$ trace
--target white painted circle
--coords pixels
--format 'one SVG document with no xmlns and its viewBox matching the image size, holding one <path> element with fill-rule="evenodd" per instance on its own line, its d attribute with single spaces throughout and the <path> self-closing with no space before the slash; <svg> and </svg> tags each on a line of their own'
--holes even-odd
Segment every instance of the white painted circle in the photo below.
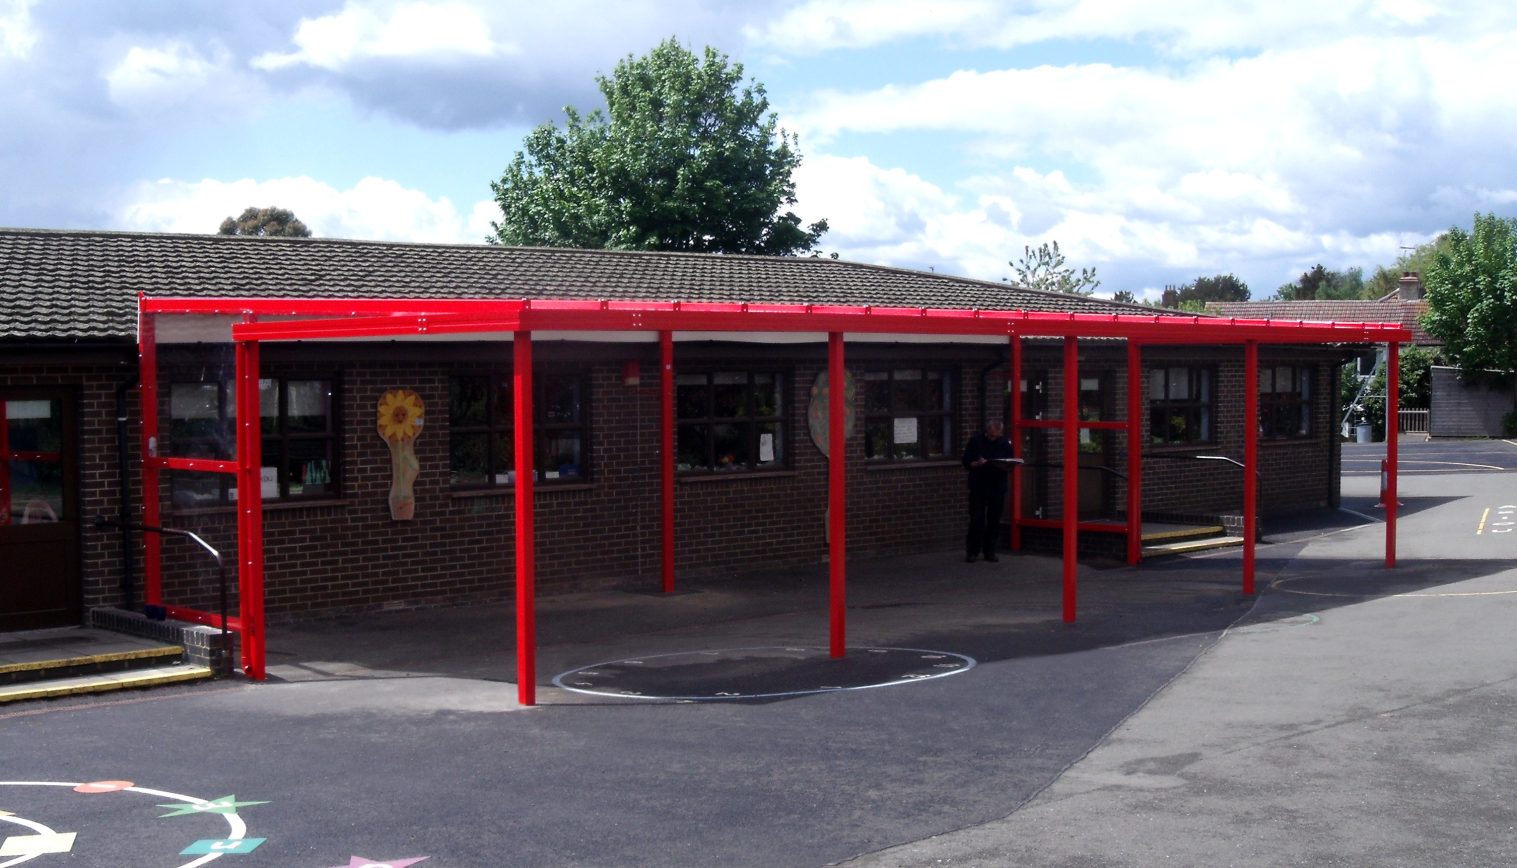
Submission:
<svg viewBox="0 0 1517 868">
<path fill-rule="evenodd" d="M 767 651 L 814 652 L 818 655 L 827 655 L 826 649 L 790 646 L 757 646 L 701 651 L 684 651 L 611 660 L 579 667 L 554 676 L 552 683 L 559 688 L 575 693 L 624 699 L 690 702 L 766 699 L 854 691 L 933 680 L 967 672 L 978 664 L 974 658 L 953 652 L 899 647 L 877 647 L 848 649 L 854 654 L 886 654 L 894 652 L 923 655 L 923 659 L 942 659 L 953 658 L 963 663 L 939 672 L 923 674 L 913 673 L 878 682 L 854 685 L 822 686 L 794 690 L 757 693 L 726 691 L 710 695 L 684 695 L 617 692 L 571 683 L 569 679 L 602 668 L 620 665 L 641 665 L 643 661 L 681 657 L 718 657 L 722 655 Z"/>
<path fill-rule="evenodd" d="M 211 801 L 195 797 L 143 787 L 131 786 L 122 788 L 121 792 L 132 792 L 180 801 L 196 806 L 208 806 Z M 235 840 L 245 838 L 247 831 L 246 825 L 236 811 L 222 815 L 228 823 L 230 833 L 227 840 Z M 76 788 L 85 785 L 80 782 L 0 781 L 0 786 L 44 786 Z M 197 868 L 221 857 L 223 853 L 210 853 L 186 863 L 177 868 Z M 34 826 L 28 822 L 12 816 L 0 818 L 20 823 L 34 829 L 44 829 L 39 833 L 48 834 L 53 832 L 38 824 Z M 0 868 L 18 865 L 42 854 L 28 854 L 10 862 L 0 863 Z M 97 793 L 92 795 L 97 797 L 105 794 Z"/>
</svg>

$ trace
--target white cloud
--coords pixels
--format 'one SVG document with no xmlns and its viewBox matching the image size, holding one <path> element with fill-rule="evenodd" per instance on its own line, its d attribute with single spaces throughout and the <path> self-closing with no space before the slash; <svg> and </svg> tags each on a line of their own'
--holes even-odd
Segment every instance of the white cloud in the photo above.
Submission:
<svg viewBox="0 0 1517 868">
<path fill-rule="evenodd" d="M 271 70 L 297 65 L 308 65 L 331 71 L 338 71 L 358 60 L 373 58 L 388 59 L 408 57 L 434 58 L 451 57 L 487 57 L 508 48 L 494 44 L 487 23 L 476 9 L 461 3 L 402 3 L 382 12 L 356 2 L 348 2 L 338 14 L 301 20 L 293 38 L 298 50 L 286 53 L 268 52 L 251 60 L 253 67 Z"/>
<path fill-rule="evenodd" d="M 488 229 L 487 219 L 481 230 L 479 220 L 493 202 L 480 202 L 464 215 L 447 197 L 435 198 L 387 179 L 367 177 L 343 191 L 306 176 L 258 181 L 251 179 L 224 181 L 209 179 L 193 182 L 170 179 L 136 185 L 116 212 L 120 226 L 134 230 L 212 234 L 225 217 L 238 215 L 248 206 L 288 208 L 320 237 L 448 243 L 482 241 Z"/>
<path fill-rule="evenodd" d="M 104 75 L 112 101 L 122 105 L 146 105 L 171 103 L 207 90 L 212 81 L 227 72 L 228 56 L 224 50 L 214 48 L 209 58 L 193 46 L 177 41 L 154 47 L 133 46 L 124 57 Z"/>
<path fill-rule="evenodd" d="M 751 40 L 779 53 L 814 54 L 837 49 L 857 49 L 922 38 L 937 38 L 959 46 L 1006 49 L 1054 41 L 1107 40 L 1142 41 L 1161 51 L 1182 56 L 1195 56 L 1280 45 L 1306 46 L 1327 44 L 1355 35 L 1368 37 L 1426 35 L 1436 32 L 1474 34 L 1510 26 L 1517 14 L 1510 4 L 1493 3 L 1481 8 L 1419 0 L 1229 0 L 1151 0 L 1141 3 L 1119 0 L 943 0 L 917 4 L 900 0 L 804 0 L 768 22 L 745 30 Z"/>
<path fill-rule="evenodd" d="M 0 60 L 12 57 L 23 60 L 28 57 L 37 40 L 37 34 L 32 24 L 30 10 L 34 0 L 0 0 Z"/>
</svg>

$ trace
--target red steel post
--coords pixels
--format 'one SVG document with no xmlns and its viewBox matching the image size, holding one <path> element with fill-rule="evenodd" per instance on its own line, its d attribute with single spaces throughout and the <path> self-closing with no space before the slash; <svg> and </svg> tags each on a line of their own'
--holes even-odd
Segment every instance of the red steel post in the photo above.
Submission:
<svg viewBox="0 0 1517 868">
<path fill-rule="evenodd" d="M 828 338 L 828 368 L 829 514 L 830 634 L 830 653 L 834 659 L 845 655 L 846 545 L 845 439 L 847 406 L 845 402 L 846 373 L 842 332 L 831 332 Z"/>
<path fill-rule="evenodd" d="M 261 444 L 259 389 L 259 344 L 251 341 L 237 341 L 236 346 L 236 385 L 238 472 L 238 506 L 239 612 L 241 624 L 242 661 L 245 674 L 253 680 L 264 680 L 266 673 L 264 610 L 262 501 L 260 476 Z"/>
<path fill-rule="evenodd" d="M 161 526 L 160 503 L 160 472 L 154 461 L 158 453 L 158 375 L 155 314 L 139 311 L 139 388 L 141 423 L 141 452 L 142 506 L 143 524 L 150 526 Z M 144 550 L 144 603 L 162 606 L 162 547 L 160 534 L 142 534 Z"/>
<path fill-rule="evenodd" d="M 1127 488 L 1127 563 L 1136 567 L 1141 561 L 1142 529 L 1141 486 L 1142 464 L 1142 407 L 1141 398 L 1143 379 L 1141 360 L 1141 346 L 1136 339 L 1127 339 L 1127 375 L 1128 379 L 1126 433 L 1128 447 Z"/>
<path fill-rule="evenodd" d="M 1014 458 L 1023 459 L 1021 382 L 1022 378 L 1022 349 L 1020 336 L 1012 335 L 1009 340 L 1008 395 L 1009 399 L 1009 413 L 1008 434 Z M 1009 489 L 1010 507 L 1007 513 L 1010 517 L 1010 547 L 1012 551 L 1021 551 L 1021 536 L 1022 502 L 1021 489 L 1023 477 L 1021 464 L 1013 464 Z"/>
<path fill-rule="evenodd" d="M 1257 512 L 1257 492 L 1259 412 L 1258 402 L 1259 390 L 1258 357 L 1258 342 L 1250 340 L 1245 343 L 1245 371 L 1244 384 L 1245 406 L 1245 451 L 1243 472 L 1244 510 L 1243 593 L 1249 595 L 1255 594 L 1255 559 Z"/>
<path fill-rule="evenodd" d="M 1386 567 L 1391 568 L 1395 567 L 1396 557 L 1397 486 L 1399 423 L 1399 343 L 1392 341 L 1387 343 L 1387 384 L 1385 429 L 1386 433 L 1386 451 L 1388 467 L 1387 488 L 1385 500 L 1386 536 Z"/>
<path fill-rule="evenodd" d="M 1076 621 L 1078 547 L 1079 415 L 1078 341 L 1075 335 L 1065 335 L 1064 340 L 1064 374 L 1062 434 L 1063 438 L 1063 511 L 1062 520 L 1063 542 L 1063 619 L 1067 624 Z"/>
<path fill-rule="evenodd" d="M 674 395 L 675 391 L 672 332 L 665 330 L 660 332 L 661 377 L 660 382 L 661 443 L 662 539 L 662 591 L 671 594 L 675 588 L 675 514 L 674 501 L 675 493 L 674 478 L 675 460 Z"/>
<path fill-rule="evenodd" d="M 534 479 L 535 475 L 532 398 L 533 394 L 532 346 L 530 331 L 514 332 L 513 349 L 514 353 L 513 378 L 515 440 L 514 464 L 515 482 L 515 536 L 518 700 L 521 705 L 535 706 L 536 659 L 535 601 Z"/>
</svg>

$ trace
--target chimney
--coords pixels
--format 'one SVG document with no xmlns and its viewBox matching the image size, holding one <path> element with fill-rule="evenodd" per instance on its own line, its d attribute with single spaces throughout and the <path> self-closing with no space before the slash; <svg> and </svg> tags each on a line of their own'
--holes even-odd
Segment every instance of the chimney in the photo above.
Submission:
<svg viewBox="0 0 1517 868">
<path fill-rule="evenodd" d="M 1406 301 L 1421 300 L 1424 296 L 1424 288 L 1417 271 L 1405 271 L 1399 279 L 1397 286 L 1397 296 L 1399 300 Z"/>
</svg>

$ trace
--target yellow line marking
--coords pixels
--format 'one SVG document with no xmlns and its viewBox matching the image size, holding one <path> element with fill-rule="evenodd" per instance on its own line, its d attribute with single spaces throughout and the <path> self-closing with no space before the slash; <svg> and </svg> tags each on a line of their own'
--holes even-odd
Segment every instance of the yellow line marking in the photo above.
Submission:
<svg viewBox="0 0 1517 868">
<path fill-rule="evenodd" d="M 1484 510 L 1477 527 L 1477 536 L 1482 534 L 1487 520 L 1490 513 L 1490 508 L 1488 507 Z"/>
</svg>

